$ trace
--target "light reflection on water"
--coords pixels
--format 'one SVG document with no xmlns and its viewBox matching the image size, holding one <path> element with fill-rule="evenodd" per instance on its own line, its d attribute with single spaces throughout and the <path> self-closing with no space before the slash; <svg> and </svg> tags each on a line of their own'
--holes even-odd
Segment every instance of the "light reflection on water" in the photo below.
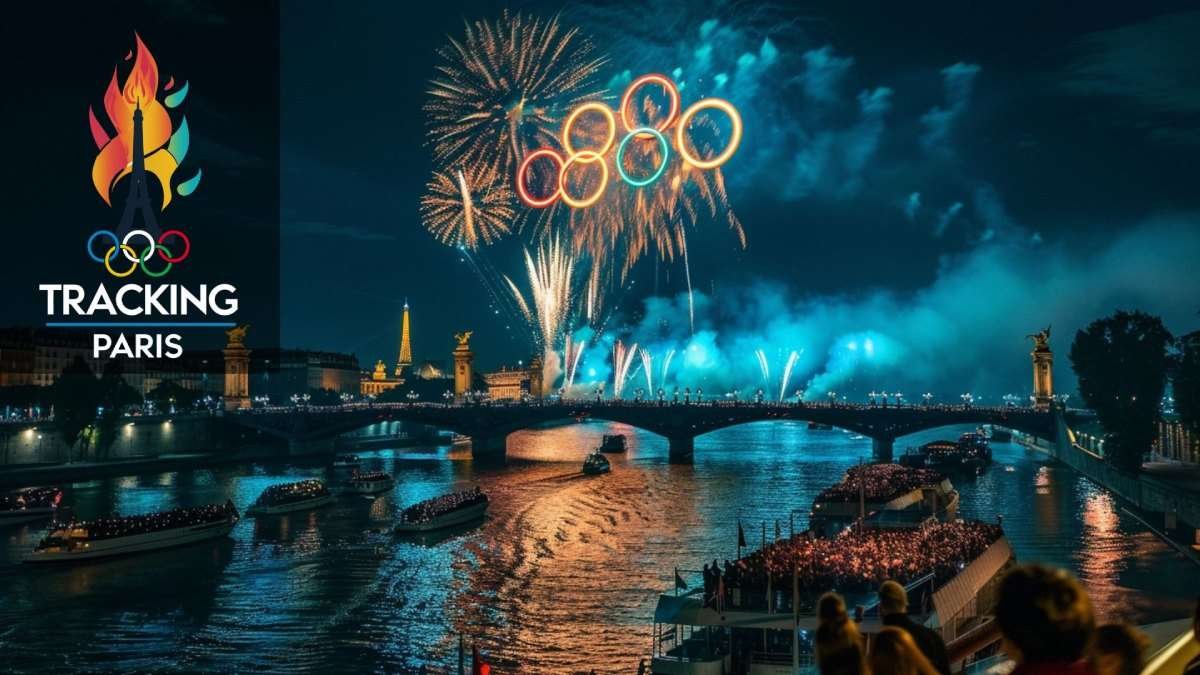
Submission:
<svg viewBox="0 0 1200 675">
<path fill-rule="evenodd" d="M 41 534 L 36 526 L 0 530 L 0 648 L 16 670 L 43 667 L 138 670 L 412 670 L 423 664 L 438 672 L 456 662 L 457 632 L 478 640 L 500 670 L 630 672 L 649 650 L 655 594 L 671 587 L 674 567 L 697 568 L 706 560 L 735 557 L 737 522 L 742 521 L 752 546 L 779 527 L 786 535 L 792 509 L 799 530 L 816 493 L 870 453 L 870 443 L 837 431 L 810 431 L 798 423 L 762 423 L 727 429 L 697 439 L 695 465 L 668 465 L 665 440 L 621 425 L 577 424 L 517 432 L 509 440 L 510 463 L 505 469 L 476 466 L 466 445 L 360 453 L 367 467 L 395 473 L 397 488 L 380 499 L 342 498 L 326 509 L 240 523 L 229 540 L 88 565 L 42 569 L 15 564 Z M 1143 622 L 1184 616 L 1200 586 L 1200 574 L 1128 516 L 1111 496 L 1070 471 L 1014 445 L 996 444 L 996 466 L 981 477 L 958 480 L 962 516 L 993 520 L 1000 514 L 1019 558 L 1070 567 L 1081 577 L 1103 617 Z M 244 509 L 270 484 L 313 476 L 334 480 L 339 475 L 322 465 L 283 463 L 164 473 L 74 484 L 66 497 L 81 517 L 116 511 L 131 513 L 230 499 Z M 404 505 L 477 483 L 493 498 L 485 524 L 418 539 L 394 539 L 387 528 Z M 603 433 L 627 434 L 629 452 L 611 457 L 613 474 L 594 478 L 581 476 L 578 466 Z M 935 433 L 902 439 L 911 446 L 934 438 Z"/>
</svg>

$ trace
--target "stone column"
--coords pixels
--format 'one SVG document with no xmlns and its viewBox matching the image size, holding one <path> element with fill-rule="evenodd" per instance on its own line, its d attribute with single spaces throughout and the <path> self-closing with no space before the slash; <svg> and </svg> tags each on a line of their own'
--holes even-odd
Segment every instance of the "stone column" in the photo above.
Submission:
<svg viewBox="0 0 1200 675">
<path fill-rule="evenodd" d="M 456 401 L 461 402 L 472 387 L 472 366 L 473 354 L 470 350 L 468 342 L 472 332 L 469 331 L 455 335 L 458 343 L 453 352 L 454 364 L 454 390 Z"/>
<path fill-rule="evenodd" d="M 250 350 L 245 347 L 244 339 L 248 325 L 226 330 L 229 342 L 223 350 L 225 370 L 224 385 L 224 408 L 228 411 L 247 409 L 251 407 L 249 388 L 249 360 Z"/>
</svg>

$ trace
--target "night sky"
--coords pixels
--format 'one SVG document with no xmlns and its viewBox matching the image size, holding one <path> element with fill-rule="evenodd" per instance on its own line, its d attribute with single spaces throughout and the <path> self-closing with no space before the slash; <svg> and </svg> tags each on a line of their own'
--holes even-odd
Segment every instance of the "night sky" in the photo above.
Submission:
<svg viewBox="0 0 1200 675">
<path fill-rule="evenodd" d="M 1027 334 L 1052 323 L 1061 388 L 1072 389 L 1066 353 L 1074 329 L 1121 306 L 1159 313 L 1177 335 L 1198 328 L 1194 261 L 1200 253 L 1194 158 L 1200 147 L 1200 11 L 1180 3 L 995 3 L 984 9 L 965 3 L 808 3 L 798 6 L 746 3 L 572 4 L 536 2 L 508 4 L 510 11 L 560 18 L 592 39 L 609 61 L 599 81 L 619 83 L 623 72 L 680 71 L 691 91 L 723 95 L 739 107 L 746 122 L 745 139 L 725 170 L 731 205 L 746 227 L 746 248 L 720 223 L 702 223 L 690 237 L 698 333 L 724 372 L 709 389 L 736 388 L 754 372 L 754 345 L 774 354 L 803 349 L 796 373 L 812 388 L 921 388 L 946 396 L 973 389 L 992 395 L 1029 390 Z M 355 352 L 363 364 L 396 358 L 401 303 L 412 305 L 415 358 L 446 359 L 456 330 L 473 329 L 479 362 L 484 368 L 529 357 L 532 347 L 512 317 L 490 308 L 481 284 L 455 252 L 424 232 L 416 209 L 432 167 L 422 108 L 439 45 L 463 32 L 463 21 L 496 18 L 504 7 L 487 3 L 287 4 L 281 14 L 283 340 L 291 346 Z M 613 336 L 637 339 L 643 327 L 675 345 L 693 340 L 674 295 L 684 290 L 679 263 L 658 265 L 659 302 L 642 304 L 654 287 L 656 265 L 646 258 L 608 327 Z M 481 253 L 498 270 L 519 274 L 521 238 L 512 238 Z M 874 360 L 847 359 L 846 346 L 870 339 L 878 350 Z"/>
</svg>

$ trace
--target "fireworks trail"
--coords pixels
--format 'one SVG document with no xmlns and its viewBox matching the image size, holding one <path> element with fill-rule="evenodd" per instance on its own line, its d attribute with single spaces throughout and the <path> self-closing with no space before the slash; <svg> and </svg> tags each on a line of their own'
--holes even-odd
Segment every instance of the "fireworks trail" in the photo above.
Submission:
<svg viewBox="0 0 1200 675">
<path fill-rule="evenodd" d="M 494 171 L 477 165 L 465 170 L 461 168 L 449 172 L 435 171 L 420 202 L 420 214 L 425 228 L 444 244 L 474 250 L 481 244 L 490 244 L 508 234 L 515 215 L 513 192 L 506 182 L 499 180 Z"/>
<path fill-rule="evenodd" d="M 660 388 L 666 386 L 668 379 L 668 374 L 672 360 L 676 352 L 675 349 L 669 349 L 664 358 L 660 382 Z"/>
<path fill-rule="evenodd" d="M 769 362 L 763 349 L 756 349 L 754 353 L 758 361 L 763 381 L 769 384 L 770 380 L 770 373 Z"/>
<path fill-rule="evenodd" d="M 781 402 L 785 399 L 787 389 L 791 376 L 792 371 L 799 357 L 799 351 L 793 350 L 789 355 L 784 368 L 780 388 L 779 401 Z"/>
<path fill-rule="evenodd" d="M 637 352 L 638 347 L 635 342 L 628 350 L 619 339 L 614 343 L 613 352 L 613 367 L 614 371 L 613 398 L 618 399 L 621 397 L 624 385 L 628 375 L 629 369 Z"/>
<path fill-rule="evenodd" d="M 643 348 L 640 352 L 640 356 L 643 370 L 646 382 L 646 389 L 648 395 L 652 395 L 654 390 L 653 386 L 652 367 L 653 358 L 648 349 Z"/>
<path fill-rule="evenodd" d="M 575 261 L 564 249 L 557 237 L 538 248 L 536 258 L 525 248 L 524 256 L 530 291 L 531 302 L 522 294 L 514 282 L 507 276 L 503 277 L 519 309 L 529 326 L 536 345 L 548 354 L 557 347 L 558 338 L 562 335 L 565 322 L 569 317 L 573 298 L 572 279 Z"/>
<path fill-rule="evenodd" d="M 536 148 L 555 145 L 559 127 L 564 115 L 577 105 L 604 93 L 593 81 L 606 59 L 597 55 L 591 42 L 580 36 L 577 28 L 565 29 L 557 17 L 547 20 L 503 12 L 499 20 L 467 22 L 464 36 L 437 50 L 440 60 L 424 107 L 436 165 L 458 164 L 485 167 L 510 181 L 520 157 Z"/>
<path fill-rule="evenodd" d="M 575 341 L 572 335 L 568 334 L 566 338 L 564 353 L 566 371 L 565 378 L 564 389 L 568 390 L 573 386 L 580 361 L 586 346 L 586 341 Z"/>
</svg>

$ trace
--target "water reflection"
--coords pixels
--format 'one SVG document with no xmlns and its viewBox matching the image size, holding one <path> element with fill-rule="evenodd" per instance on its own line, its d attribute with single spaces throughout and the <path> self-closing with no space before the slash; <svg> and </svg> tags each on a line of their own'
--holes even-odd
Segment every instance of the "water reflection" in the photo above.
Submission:
<svg viewBox="0 0 1200 675">
<path fill-rule="evenodd" d="M 871 452 L 869 440 L 789 422 L 751 424 L 697 438 L 695 465 L 670 465 L 665 440 L 618 425 L 568 423 L 511 435 L 508 467 L 478 467 L 464 445 L 363 452 L 363 470 L 387 470 L 398 477 L 395 490 L 379 498 L 346 497 L 315 511 L 242 521 L 227 541 L 85 566 L 40 570 L 16 564 L 41 534 L 42 523 L 0 531 L 0 645 L 17 669 L 46 665 L 47 654 L 76 668 L 129 670 L 174 667 L 190 670 L 248 670 L 265 668 L 395 670 L 455 664 L 458 632 L 478 640 L 500 670 L 629 672 L 648 650 L 655 593 L 671 588 L 674 567 L 698 567 L 705 561 L 735 557 L 737 524 L 742 521 L 752 544 L 773 536 L 776 519 L 785 533 L 792 510 L 799 530 L 817 492 Z M 1200 586 L 1193 569 L 1124 514 L 1114 499 L 1069 470 L 1014 445 L 995 446 L 996 467 L 981 476 L 958 480 L 961 515 L 991 520 L 1001 515 L 1018 557 L 1070 567 L 1081 576 L 1102 615 L 1140 622 L 1183 616 Z M 316 476 L 333 483 L 345 476 L 324 464 L 313 461 L 228 467 L 93 481 L 69 486 L 66 498 L 82 517 L 115 511 L 130 513 L 233 499 L 243 509 L 269 485 Z M 480 483 L 493 502 L 483 522 L 431 536 L 396 538 L 388 530 L 400 509 L 416 501 Z M 614 472 L 595 479 L 578 473 L 584 456 L 614 431 L 628 435 L 628 452 L 610 456 Z M 902 439 L 905 446 L 958 433 L 954 429 Z"/>
</svg>

